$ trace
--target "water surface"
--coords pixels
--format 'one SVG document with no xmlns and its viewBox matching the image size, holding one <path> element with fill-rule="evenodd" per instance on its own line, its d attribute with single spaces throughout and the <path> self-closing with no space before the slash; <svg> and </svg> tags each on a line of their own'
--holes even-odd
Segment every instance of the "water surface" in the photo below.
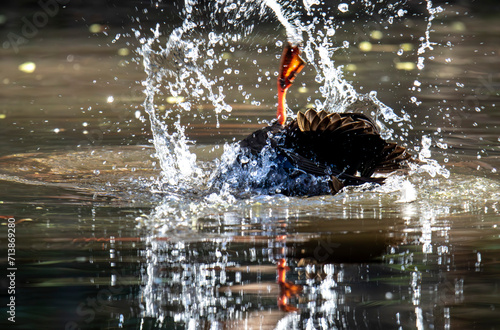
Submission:
<svg viewBox="0 0 500 330">
<path fill-rule="evenodd" d="M 414 29 L 414 35 L 424 35 L 425 21 L 414 19 L 389 25 L 391 38 L 375 41 L 362 34 L 353 39 L 353 31 L 368 29 L 363 24 L 337 31 L 337 40 L 372 41 L 373 49 L 365 52 L 354 46 L 339 54 L 336 63 L 345 65 L 345 76 L 359 91 L 377 91 L 377 98 L 396 110 L 403 109 L 412 118 L 410 131 L 401 140 L 416 156 L 429 136 L 431 157 L 444 167 L 443 175 L 424 170 L 390 180 L 386 186 L 346 190 L 337 195 L 313 197 L 255 196 L 245 199 L 218 196 L 206 197 L 203 190 L 167 192 L 150 187 L 160 173 L 148 122 L 136 119 L 143 113 L 145 71 L 129 37 L 112 42 L 117 31 L 109 31 L 108 36 L 89 34 L 86 29 L 44 30 L 16 54 L 10 49 L 1 50 L 0 206 L 2 215 L 16 219 L 16 326 L 23 329 L 54 328 L 166 328 L 300 328 L 497 328 L 500 305 L 499 278 L 500 161 L 499 62 L 497 42 L 500 32 L 495 20 L 456 16 L 435 23 L 431 39 L 439 44 L 427 51 L 424 70 L 395 64 L 418 61 L 414 53 L 397 55 L 401 43 L 417 44 L 410 33 L 395 38 L 397 29 Z M 216 118 L 211 102 L 201 102 L 182 119 L 191 146 L 206 177 L 213 169 L 212 160 L 222 155 L 223 143 L 236 141 L 274 117 L 274 75 L 252 88 L 253 58 L 259 58 L 259 68 L 277 69 L 276 27 L 263 27 L 255 37 L 240 41 L 238 74 L 226 76 L 261 103 L 252 104 L 238 88 L 224 91 L 232 110 L 228 119 Z M 303 108 L 317 89 L 313 70 L 305 71 L 288 101 L 293 109 Z M 286 292 L 276 284 L 277 261 L 285 259 L 289 267 L 286 278 L 301 289 L 295 293 Z M 19 72 L 18 65 L 30 60 L 37 64 L 34 73 Z M 157 106 L 170 104 L 166 96 Z M 8 243 L 2 234 L 2 252 Z M 308 87 L 299 92 L 300 80 Z M 3 312 L 2 323 L 10 325 Z M 1 219 L 5 231 L 8 218 Z M 286 305 L 279 304 L 288 293 Z"/>
</svg>

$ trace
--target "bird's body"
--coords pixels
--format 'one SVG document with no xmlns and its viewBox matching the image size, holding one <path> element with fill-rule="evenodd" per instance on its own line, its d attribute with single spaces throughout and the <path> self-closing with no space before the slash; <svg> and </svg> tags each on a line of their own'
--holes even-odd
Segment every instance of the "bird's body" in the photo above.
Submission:
<svg viewBox="0 0 500 330">
<path fill-rule="evenodd" d="M 406 152 L 405 148 L 386 142 L 380 135 L 376 124 L 367 116 L 355 113 L 329 114 L 324 111 L 317 112 L 310 108 L 305 113 L 299 112 L 297 118 L 285 126 L 275 123 L 251 134 L 240 142 L 240 147 L 256 156 L 266 147 L 273 149 L 286 162 L 288 169 L 318 176 L 329 176 L 330 193 L 336 193 L 345 185 L 357 185 L 369 182 L 383 183 L 384 177 L 373 177 L 373 173 L 389 173 L 401 168 L 404 161 L 410 158 L 410 154 Z"/>
</svg>

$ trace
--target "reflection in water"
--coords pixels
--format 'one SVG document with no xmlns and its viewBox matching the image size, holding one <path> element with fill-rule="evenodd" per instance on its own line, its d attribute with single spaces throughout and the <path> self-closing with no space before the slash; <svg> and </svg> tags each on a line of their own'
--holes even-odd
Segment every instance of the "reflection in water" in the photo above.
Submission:
<svg viewBox="0 0 500 330">
<path fill-rule="evenodd" d="M 451 221 L 464 212 L 464 205 L 450 203 L 441 207 L 439 198 L 422 199 L 413 203 L 393 204 L 400 194 L 374 193 L 351 192 L 337 197 L 294 199 L 294 206 L 290 207 L 290 199 L 262 198 L 239 202 L 222 212 L 210 212 L 192 217 L 191 229 L 162 233 L 158 226 L 167 218 L 151 216 L 147 232 L 151 230 L 151 223 L 157 224 L 157 235 L 147 235 L 148 245 L 147 273 L 143 279 L 144 316 L 153 318 L 165 328 L 174 325 L 190 328 L 235 328 L 248 327 L 277 328 L 373 328 L 416 327 L 420 329 L 451 327 L 451 310 L 464 303 L 464 277 L 470 277 L 480 270 L 481 259 L 474 265 L 466 266 L 471 255 L 463 254 L 459 224 L 452 230 Z M 487 208 L 495 208 L 497 197 L 483 194 L 477 198 L 484 200 Z M 498 188 L 498 183 L 485 182 Z M 460 317 L 453 322 L 460 324 Z M 491 215 L 498 216 L 498 210 Z"/>
</svg>

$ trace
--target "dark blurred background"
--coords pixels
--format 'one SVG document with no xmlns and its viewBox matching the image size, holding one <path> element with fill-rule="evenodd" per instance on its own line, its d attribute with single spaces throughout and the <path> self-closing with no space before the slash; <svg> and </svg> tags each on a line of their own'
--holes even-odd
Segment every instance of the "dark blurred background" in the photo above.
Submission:
<svg viewBox="0 0 500 330">
<path fill-rule="evenodd" d="M 23 18 L 33 21 L 34 15 L 40 12 L 44 12 L 51 17 L 44 25 L 44 15 L 39 13 L 37 17 L 44 26 L 59 27 L 68 27 L 88 25 L 96 23 L 122 27 L 137 24 L 137 17 L 144 24 L 160 22 L 174 23 L 181 20 L 180 14 L 184 4 L 184 0 L 166 0 L 162 1 L 144 0 L 2 0 L 0 4 L 0 29 L 16 29 L 24 24 Z M 454 10 L 459 10 L 462 14 L 471 15 L 491 16 L 500 13 L 500 0 L 432 0 L 434 7 L 441 5 L 453 5 Z M 349 13 L 343 14 L 336 10 L 338 4 L 347 1 L 341 0 L 323 0 L 326 6 L 332 8 L 331 14 L 361 16 L 365 14 L 361 6 L 351 5 Z M 407 0 L 403 7 L 412 15 L 418 15 L 426 12 L 426 0 Z M 404 0 L 389 0 L 377 5 L 378 10 L 393 4 L 400 6 Z M 215 0 L 199 0 L 199 7 L 210 8 L 210 4 Z"/>
</svg>

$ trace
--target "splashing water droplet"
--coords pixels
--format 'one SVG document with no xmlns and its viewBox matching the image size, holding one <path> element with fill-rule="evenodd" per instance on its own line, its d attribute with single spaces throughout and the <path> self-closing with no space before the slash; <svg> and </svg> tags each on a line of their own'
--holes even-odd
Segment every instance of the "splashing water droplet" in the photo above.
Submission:
<svg viewBox="0 0 500 330">
<path fill-rule="evenodd" d="M 419 105 L 423 102 L 419 101 L 418 101 L 417 97 L 413 96 L 410 98 L 410 101 L 418 106 Z"/>
<path fill-rule="evenodd" d="M 420 70 L 424 69 L 425 66 L 424 63 L 425 58 L 421 56 L 419 58 L 418 56 L 417 67 Z"/>
<path fill-rule="evenodd" d="M 405 180 L 402 184 L 400 192 L 400 198 L 396 201 L 399 203 L 410 203 L 416 200 L 417 198 L 417 193 L 415 188 L 413 184 L 407 180 Z"/>
<path fill-rule="evenodd" d="M 292 24 L 286 14 L 284 14 L 283 9 L 280 5 L 276 0 L 264 0 L 265 5 L 272 10 L 280 22 L 285 28 L 287 33 L 288 41 L 294 44 L 301 44 L 303 40 L 301 35 L 300 30 L 296 25 Z"/>
<path fill-rule="evenodd" d="M 427 21 L 427 25 L 424 37 L 420 38 L 422 42 L 417 51 L 417 55 L 421 55 L 425 53 L 427 49 L 433 50 L 433 46 L 437 43 L 430 41 L 430 34 L 432 27 L 432 23 L 435 18 L 435 14 L 444 11 L 441 7 L 434 8 L 431 0 L 426 0 L 427 3 L 426 8 L 429 14 Z M 421 71 L 424 67 L 424 57 L 419 57 L 417 66 Z"/>
<path fill-rule="evenodd" d="M 430 150 L 432 143 L 432 139 L 427 135 L 422 136 L 421 146 L 420 150 L 418 154 L 418 158 L 423 164 L 418 166 L 417 172 L 424 172 L 428 173 L 431 177 L 435 177 L 436 175 L 440 175 L 446 178 L 450 177 L 450 172 L 443 166 L 442 166 L 435 160 L 430 158 L 431 156 L 431 150 Z M 415 150 L 419 150 L 416 147 Z"/>
<path fill-rule="evenodd" d="M 347 3 L 340 3 L 338 6 L 338 10 L 341 12 L 345 13 L 345 12 L 349 11 L 349 8 Z"/>
<path fill-rule="evenodd" d="M 303 0 L 304 7 L 310 16 L 311 13 L 310 12 L 312 6 L 315 5 L 319 5 L 320 3 L 320 1 L 318 0 Z"/>
<path fill-rule="evenodd" d="M 448 149 L 448 147 L 447 143 L 444 143 L 438 142 L 437 145 L 439 148 L 444 149 Z"/>
</svg>

